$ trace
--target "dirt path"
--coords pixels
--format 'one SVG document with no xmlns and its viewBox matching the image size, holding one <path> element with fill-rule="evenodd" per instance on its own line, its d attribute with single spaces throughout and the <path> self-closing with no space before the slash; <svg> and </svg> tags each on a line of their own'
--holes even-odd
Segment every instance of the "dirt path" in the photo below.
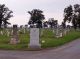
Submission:
<svg viewBox="0 0 80 59">
<path fill-rule="evenodd" d="M 78 39 L 70 43 L 63 46 L 59 47 L 55 49 L 44 50 L 40 51 L 6 51 L 0 50 L 0 59 L 80 59 L 80 39 Z"/>
</svg>

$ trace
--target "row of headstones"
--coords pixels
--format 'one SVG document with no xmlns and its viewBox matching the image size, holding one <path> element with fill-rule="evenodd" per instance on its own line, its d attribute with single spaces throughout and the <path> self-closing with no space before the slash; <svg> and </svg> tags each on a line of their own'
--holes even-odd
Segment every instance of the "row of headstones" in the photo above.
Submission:
<svg viewBox="0 0 80 59">
<path fill-rule="evenodd" d="M 32 48 L 41 48 L 41 44 L 39 43 L 40 39 L 39 41 L 40 36 L 39 33 L 40 33 L 39 28 L 31 28 L 30 31 L 30 42 L 29 47 Z M 64 28 L 59 26 L 55 29 L 55 33 L 54 31 L 55 35 L 55 37 L 60 38 L 58 37 L 62 37 L 67 34 L 70 30 L 70 28 L 62 29 Z M 43 33 L 42 32 L 42 34 L 43 34 Z"/>
<path fill-rule="evenodd" d="M 17 25 L 13 25 L 13 28 L 9 27 L 11 28 L 5 28 L 0 30 L 0 35 L 5 35 L 9 37 L 11 37 L 10 44 L 16 44 L 20 42 L 18 36 L 18 35 L 21 31 L 25 34 L 27 29 L 28 32 L 30 30 L 26 28 L 28 27 L 22 28 L 18 28 Z"/>
<path fill-rule="evenodd" d="M 30 31 L 30 42 L 28 46 L 30 47 L 28 48 L 40 48 L 41 46 L 39 42 L 39 38 L 40 36 L 39 32 L 39 28 L 31 28 Z M 20 41 L 18 35 L 18 29 L 17 25 L 13 25 L 13 31 L 10 33 L 12 33 L 11 37 L 10 44 L 15 44 L 20 43 Z M 61 28 L 63 27 L 58 26 L 58 27 L 54 29 L 55 37 L 57 37 L 58 38 L 63 36 L 64 34 L 65 36 L 68 30 L 66 29 Z M 10 32 L 8 31 L 7 31 L 8 33 Z M 24 32 L 25 32 L 25 31 L 24 30 Z"/>
<path fill-rule="evenodd" d="M 69 28 L 65 28 L 65 29 L 60 26 L 55 27 L 53 29 L 53 33 L 55 33 L 55 36 L 58 37 L 62 37 L 63 35 L 67 35 L 66 34 L 69 30 Z M 28 32 L 30 30 L 26 25 L 25 27 L 21 26 L 20 27 L 19 29 L 18 27 L 18 33 L 24 33 L 25 35 L 27 29 Z M 13 31 L 11 28 L 11 30 L 9 29 L 5 29 L 5 31 L 0 31 L 0 33 L 1 35 L 6 34 L 8 36 L 12 35 Z M 41 31 L 40 35 L 42 36 L 43 34 L 44 27 Z"/>
<path fill-rule="evenodd" d="M 10 44 L 15 44 L 20 43 L 19 36 L 18 38 L 19 32 L 24 32 L 21 34 L 25 34 L 27 29 L 28 32 L 30 30 L 26 27 L 24 28 L 22 27 L 18 29 L 17 25 L 13 25 L 13 30 L 10 42 Z"/>
<path fill-rule="evenodd" d="M 59 38 L 64 36 L 68 34 L 66 33 L 69 33 L 70 29 L 69 27 L 63 28 L 63 27 L 58 25 L 56 29 L 55 27 L 53 31 L 55 32 L 55 37 Z"/>
<path fill-rule="evenodd" d="M 7 28 L 0 30 L 0 35 L 5 35 L 9 37 L 10 36 L 13 34 L 13 30 L 12 29 L 8 29 Z"/>
<path fill-rule="evenodd" d="M 3 28 L 1 31 L 0 29 L 0 35 L 4 35 L 11 36 L 13 33 L 13 28 L 11 27 L 7 28 Z M 30 29 L 26 26 L 27 27 L 17 27 L 18 31 L 16 32 L 21 33 L 25 34 L 27 30 L 28 32 L 29 30 Z M 14 25 L 13 24 L 13 26 L 14 26 Z"/>
<path fill-rule="evenodd" d="M 28 48 L 40 48 L 41 46 L 39 43 L 39 29 L 37 28 L 33 28 L 31 29 L 30 30 L 30 42 L 28 46 L 30 47 Z M 15 44 L 20 43 L 20 42 L 17 31 L 18 31 L 17 26 L 18 25 L 13 25 L 13 34 L 10 41 L 10 44 Z"/>
</svg>

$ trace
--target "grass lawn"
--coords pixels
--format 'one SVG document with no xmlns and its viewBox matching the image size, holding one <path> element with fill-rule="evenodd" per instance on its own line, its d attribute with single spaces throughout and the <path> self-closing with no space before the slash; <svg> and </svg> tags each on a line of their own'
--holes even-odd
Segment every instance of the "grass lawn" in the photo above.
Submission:
<svg viewBox="0 0 80 59">
<path fill-rule="evenodd" d="M 68 33 L 66 34 L 68 35 L 66 35 L 61 38 L 55 38 L 52 32 L 53 31 L 49 31 L 48 29 L 47 33 L 45 30 L 44 33 L 43 35 L 45 35 L 41 37 L 41 41 L 44 41 L 46 42 L 44 43 L 41 42 L 42 46 L 42 48 L 55 47 L 59 46 L 72 41 L 78 38 L 80 38 L 80 31 L 75 31 L 73 30 Z M 48 32 L 49 32 L 49 33 L 48 34 Z"/>
<path fill-rule="evenodd" d="M 62 45 L 66 43 L 74 40 L 78 38 L 80 38 L 80 32 L 78 31 L 72 31 L 74 30 L 71 31 L 65 36 L 61 38 L 55 38 L 55 37 L 51 29 L 44 29 L 43 32 L 43 34 L 40 38 L 41 47 L 43 48 L 56 47 Z M 30 39 L 29 34 L 29 32 L 25 31 L 27 32 L 24 34 L 23 33 L 19 34 L 20 43 L 15 45 L 13 45 L 9 44 L 9 43 L 11 36 L 8 36 L 4 34 L 5 35 L 0 35 L 0 49 L 3 49 L 6 50 L 4 49 L 9 50 L 27 50 L 29 42 L 29 37 Z M 43 44 L 42 41 L 45 41 Z"/>
</svg>

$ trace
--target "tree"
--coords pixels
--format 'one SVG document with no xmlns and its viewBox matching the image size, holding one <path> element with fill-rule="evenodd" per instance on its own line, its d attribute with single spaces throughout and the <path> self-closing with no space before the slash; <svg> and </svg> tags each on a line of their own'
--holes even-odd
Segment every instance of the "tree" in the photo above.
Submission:
<svg viewBox="0 0 80 59">
<path fill-rule="evenodd" d="M 49 24 L 51 28 L 56 27 L 58 25 L 58 21 L 56 20 L 53 19 L 55 18 L 49 18 L 48 23 Z"/>
<path fill-rule="evenodd" d="M 32 23 L 34 25 L 35 23 L 37 28 L 42 28 L 42 22 L 45 18 L 43 14 L 42 13 L 44 12 L 38 9 L 33 9 L 32 11 L 28 11 L 28 12 L 31 16 L 29 22 L 27 23 L 31 25 Z"/>
<path fill-rule="evenodd" d="M 74 10 L 76 17 L 76 22 L 78 27 L 80 28 L 80 5 L 79 4 L 75 4 L 74 6 Z"/>
<path fill-rule="evenodd" d="M 63 23 L 61 24 L 64 30 L 66 27 L 66 26 L 65 22 L 61 22 Z"/>
<path fill-rule="evenodd" d="M 43 27 L 46 28 L 48 28 L 48 21 L 44 21 L 43 23 Z"/>
<path fill-rule="evenodd" d="M 75 30 L 76 29 L 77 29 L 78 26 L 80 29 L 80 5 L 79 4 L 75 4 L 74 6 L 71 5 L 64 9 L 64 17 L 63 22 L 66 23 L 67 21 L 71 22 Z"/>
<path fill-rule="evenodd" d="M 48 23 L 49 24 L 52 29 L 54 25 L 54 18 L 49 18 Z"/>
<path fill-rule="evenodd" d="M 10 9 L 9 11 L 9 8 L 4 5 L 6 4 L 2 4 L 2 6 L 0 3 L 0 29 L 2 25 L 5 27 L 7 27 L 8 24 L 10 24 L 8 21 L 13 15 L 10 14 L 13 13 Z"/>
<path fill-rule="evenodd" d="M 63 18 L 65 24 L 66 21 L 68 21 L 70 22 L 71 21 L 71 17 L 73 12 L 72 5 L 68 6 L 68 7 L 64 9 L 64 20 Z"/>
</svg>

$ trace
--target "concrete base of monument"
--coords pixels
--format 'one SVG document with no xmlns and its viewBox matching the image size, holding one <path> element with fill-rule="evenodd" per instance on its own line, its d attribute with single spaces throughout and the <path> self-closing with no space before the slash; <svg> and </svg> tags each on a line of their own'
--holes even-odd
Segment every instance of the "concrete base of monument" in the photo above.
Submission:
<svg viewBox="0 0 80 59">
<path fill-rule="evenodd" d="M 39 44 L 37 45 L 29 44 L 28 47 L 29 50 L 41 50 L 41 45 Z"/>
<path fill-rule="evenodd" d="M 16 44 L 20 43 L 20 40 L 19 40 L 15 38 L 11 38 L 10 43 L 11 44 Z"/>
</svg>

